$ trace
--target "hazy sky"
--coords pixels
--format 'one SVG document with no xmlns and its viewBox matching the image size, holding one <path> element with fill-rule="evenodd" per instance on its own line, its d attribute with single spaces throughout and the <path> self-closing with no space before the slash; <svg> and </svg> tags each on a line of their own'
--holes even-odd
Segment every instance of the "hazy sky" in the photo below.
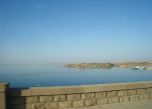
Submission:
<svg viewBox="0 0 152 109">
<path fill-rule="evenodd" d="M 143 61 L 152 60 L 152 0 L 0 0 L 0 64 L 10 64 L 45 63 L 82 62 L 97 62 L 120 61 Z"/>
</svg>

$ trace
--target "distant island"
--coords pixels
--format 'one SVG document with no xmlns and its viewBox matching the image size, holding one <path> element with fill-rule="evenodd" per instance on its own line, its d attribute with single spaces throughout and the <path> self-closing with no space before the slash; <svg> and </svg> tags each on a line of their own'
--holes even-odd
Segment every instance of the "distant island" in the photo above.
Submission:
<svg viewBox="0 0 152 109">
<path fill-rule="evenodd" d="M 129 68 L 133 70 L 152 70 L 152 62 L 127 62 L 125 63 L 84 63 L 72 64 L 68 64 L 64 65 L 65 67 L 70 68 L 77 68 L 81 69 L 92 68 L 100 68 L 109 69 L 114 67 Z"/>
</svg>

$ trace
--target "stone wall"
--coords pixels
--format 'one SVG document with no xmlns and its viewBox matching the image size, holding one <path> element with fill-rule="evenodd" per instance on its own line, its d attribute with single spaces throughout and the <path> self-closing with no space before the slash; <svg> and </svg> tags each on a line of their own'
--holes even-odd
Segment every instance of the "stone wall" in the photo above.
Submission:
<svg viewBox="0 0 152 109">
<path fill-rule="evenodd" d="M 0 109 L 6 109 L 6 94 L 7 84 L 5 83 L 0 83 Z"/>
<path fill-rule="evenodd" d="M 58 87 L 34 87 L 27 89 L 9 89 L 7 94 L 7 103 L 8 109 L 65 109 L 69 108 L 72 109 L 76 109 L 80 107 L 85 107 L 99 105 L 122 102 L 128 102 L 142 100 L 152 99 L 152 81 L 149 81 L 145 82 L 141 82 L 127 83 L 107 84 L 79 86 Z M 0 109 L 4 109 L 2 108 L 0 108 Z"/>
</svg>

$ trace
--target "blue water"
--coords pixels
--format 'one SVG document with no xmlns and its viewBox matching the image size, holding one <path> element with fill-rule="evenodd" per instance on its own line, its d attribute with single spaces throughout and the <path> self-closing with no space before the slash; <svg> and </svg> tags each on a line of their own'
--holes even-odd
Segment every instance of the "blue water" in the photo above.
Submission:
<svg viewBox="0 0 152 109">
<path fill-rule="evenodd" d="M 0 65 L 0 82 L 9 82 L 11 87 L 23 87 L 42 86 L 59 86 L 78 85 L 98 84 L 105 83 L 111 83 L 128 82 L 143 81 L 147 81 L 152 80 L 152 71 L 136 70 L 132 70 L 120 68 L 104 69 L 82 69 L 68 68 L 62 67 L 64 66 L 60 64 L 56 65 L 50 64 L 52 65 Z"/>
</svg>

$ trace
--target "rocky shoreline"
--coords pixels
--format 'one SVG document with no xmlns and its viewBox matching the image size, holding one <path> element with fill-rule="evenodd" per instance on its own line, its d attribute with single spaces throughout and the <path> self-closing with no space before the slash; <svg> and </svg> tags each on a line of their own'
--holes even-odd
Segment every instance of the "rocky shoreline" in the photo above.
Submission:
<svg viewBox="0 0 152 109">
<path fill-rule="evenodd" d="M 152 62 L 127 62 L 125 63 L 84 63 L 72 64 L 68 64 L 64 65 L 65 67 L 70 68 L 77 68 L 81 69 L 92 68 L 100 68 L 109 69 L 114 67 L 129 68 L 133 70 L 152 70 Z"/>
</svg>

